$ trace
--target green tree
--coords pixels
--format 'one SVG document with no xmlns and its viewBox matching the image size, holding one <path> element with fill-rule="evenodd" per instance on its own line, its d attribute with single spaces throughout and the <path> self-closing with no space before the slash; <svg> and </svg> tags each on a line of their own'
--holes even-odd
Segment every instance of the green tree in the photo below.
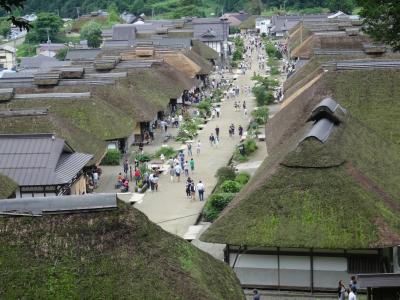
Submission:
<svg viewBox="0 0 400 300">
<path fill-rule="evenodd" d="M 110 24 L 115 24 L 120 22 L 120 18 L 119 16 L 118 9 L 115 3 L 112 3 L 108 8 L 107 10 L 108 14 L 108 20 Z"/>
<path fill-rule="evenodd" d="M 10 21 L 4 19 L 0 21 L 0 34 L 3 38 L 7 38 L 11 32 L 11 25 Z"/>
<path fill-rule="evenodd" d="M 351 14 L 353 9 L 354 9 L 355 5 L 353 1 L 354 0 L 329 0 L 328 5 L 328 7 L 332 13 L 333 12 L 341 11 L 346 13 Z"/>
<path fill-rule="evenodd" d="M 69 49 L 68 47 L 61 49 L 56 53 L 56 57 L 57 59 L 62 61 L 66 59 L 65 58 Z"/>
<path fill-rule="evenodd" d="M 358 0 L 358 4 L 362 7 L 360 14 L 364 18 L 365 31 L 378 41 L 386 43 L 392 46 L 396 51 L 400 51 L 400 2 L 391 0 Z"/>
<path fill-rule="evenodd" d="M 81 30 L 80 35 L 81 39 L 86 40 L 87 40 L 88 46 L 92 48 L 99 48 L 101 44 L 102 40 L 101 33 L 101 25 L 95 21 L 91 21 L 84 25 Z"/>
<path fill-rule="evenodd" d="M 32 28 L 26 37 L 26 42 L 31 43 L 43 43 L 47 42 L 48 38 L 52 41 L 57 41 L 59 32 L 63 25 L 62 19 L 57 15 L 53 13 L 39 13 L 37 16 L 37 20 L 32 23 Z"/>
</svg>

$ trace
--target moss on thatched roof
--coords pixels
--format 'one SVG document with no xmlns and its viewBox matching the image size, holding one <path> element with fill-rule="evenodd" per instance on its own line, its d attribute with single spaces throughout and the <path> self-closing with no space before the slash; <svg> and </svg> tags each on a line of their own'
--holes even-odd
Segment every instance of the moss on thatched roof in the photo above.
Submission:
<svg viewBox="0 0 400 300">
<path fill-rule="evenodd" d="M 213 68 L 212 64 L 208 61 L 192 50 L 188 50 L 186 51 L 185 52 L 185 56 L 186 56 L 194 62 L 201 68 L 197 75 L 207 75 L 211 73 Z"/>
<path fill-rule="evenodd" d="M 15 192 L 17 188 L 18 187 L 16 183 L 8 177 L 4 175 L 0 174 L 0 199 L 6 199 L 12 196 Z"/>
<path fill-rule="evenodd" d="M 192 51 L 196 52 L 198 54 L 205 59 L 210 60 L 216 60 L 219 58 L 219 54 L 213 49 L 204 43 L 198 40 L 192 40 Z"/>
<path fill-rule="evenodd" d="M 1 268 L 2 274 L 0 281 L 2 297 L 8 299 L 29 298 L 33 295 L 41 299 L 70 299 L 74 298 L 93 299 L 191 299 L 196 300 L 211 299 L 245 299 L 241 287 L 233 272 L 228 266 L 205 253 L 180 238 L 168 233 L 149 221 L 145 215 L 129 205 L 118 203 L 118 209 L 111 211 L 63 215 L 50 215 L 39 217 L 0 218 L 0 226 L 2 230 L 0 237 Z"/>
<path fill-rule="evenodd" d="M 239 25 L 239 29 L 255 29 L 256 19 L 260 16 L 251 15 L 253 16 L 250 16 L 244 21 Z"/>
<path fill-rule="evenodd" d="M 170 66 L 164 63 L 162 64 L 155 64 L 150 68 L 136 68 L 128 71 L 128 78 L 120 79 L 115 87 L 106 87 L 97 89 L 97 96 L 108 100 L 110 104 L 134 116 L 136 121 L 151 121 L 156 115 L 158 111 L 162 111 L 166 109 L 169 103 L 172 98 L 179 98 L 184 90 L 192 88 L 194 82 L 181 72 Z"/>
<path fill-rule="evenodd" d="M 318 141 L 311 139 L 298 144 L 307 126 L 299 128 L 282 147 L 281 151 L 288 154 L 274 154 L 266 160 L 254 178 L 232 204 L 201 238 L 205 241 L 241 245 L 271 247 L 293 247 L 341 249 L 362 248 L 376 248 L 397 245 L 400 241 L 400 191 L 397 186 L 400 179 L 400 158 L 397 154 L 397 147 L 363 124 L 350 116 L 334 130 L 326 143 L 322 144 Z"/>
<path fill-rule="evenodd" d="M 62 117 L 50 111 L 49 115 L 41 116 L 33 116 L 15 117 L 4 119 L 0 123 L 0 133 L 5 134 L 39 133 L 55 133 L 57 137 L 59 137 L 67 141 L 72 146 L 75 151 L 86 153 L 93 154 L 92 163 L 99 163 L 106 150 L 106 145 L 104 141 L 92 135 L 71 123 L 68 119 Z"/>
<path fill-rule="evenodd" d="M 374 129 L 386 139 L 400 146 L 400 107 L 397 100 L 400 99 L 400 70 L 391 69 L 393 70 L 356 70 L 336 72 L 330 72 L 326 73 L 325 86 L 341 105 L 349 109 L 353 116 L 360 120 L 368 126 Z"/>
</svg>

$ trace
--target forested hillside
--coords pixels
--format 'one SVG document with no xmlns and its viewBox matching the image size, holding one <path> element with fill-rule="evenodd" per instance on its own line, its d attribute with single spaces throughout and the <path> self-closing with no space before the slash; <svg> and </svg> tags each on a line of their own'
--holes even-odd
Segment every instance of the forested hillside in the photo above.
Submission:
<svg viewBox="0 0 400 300">
<path fill-rule="evenodd" d="M 316 11 L 323 9 L 334 11 L 341 10 L 347 12 L 351 12 L 354 7 L 355 0 L 253 0 L 26 0 L 23 13 L 27 13 L 43 11 L 49 11 L 59 13 L 61 17 L 76 17 L 78 13 L 82 14 L 101 9 L 106 9 L 111 5 L 115 5 L 119 12 L 128 11 L 137 14 L 142 13 L 170 18 L 178 18 L 189 15 L 202 17 L 215 15 L 219 15 L 223 12 L 228 12 L 242 10 L 255 14 L 259 14 L 276 9 Z"/>
</svg>

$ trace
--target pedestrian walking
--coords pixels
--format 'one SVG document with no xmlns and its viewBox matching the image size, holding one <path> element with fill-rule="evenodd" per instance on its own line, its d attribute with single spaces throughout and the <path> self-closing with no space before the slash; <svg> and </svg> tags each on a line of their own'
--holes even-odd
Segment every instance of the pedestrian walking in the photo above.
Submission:
<svg viewBox="0 0 400 300">
<path fill-rule="evenodd" d="M 188 156 L 193 156 L 192 151 L 192 144 L 191 143 L 187 143 L 187 148 Z"/>
<path fill-rule="evenodd" d="M 218 124 L 215 129 L 216 137 L 219 138 L 220 127 L 219 129 Z"/>
<path fill-rule="evenodd" d="M 247 108 L 245 99 L 243 102 L 243 109 L 246 109 Z"/>
<path fill-rule="evenodd" d="M 184 172 L 185 176 L 189 176 L 189 165 L 187 160 L 184 164 Z"/>
<path fill-rule="evenodd" d="M 153 174 L 151 181 L 153 186 L 153 191 L 156 191 L 157 193 L 158 189 L 158 179 L 159 179 L 157 175 L 158 174 Z"/>
<path fill-rule="evenodd" d="M 220 114 L 221 110 L 219 106 L 218 106 L 214 109 L 216 110 L 217 118 L 221 117 L 220 116 Z"/>
<path fill-rule="evenodd" d="M 204 201 L 204 195 L 205 187 L 201 180 L 200 180 L 196 187 L 197 190 L 199 194 L 199 199 L 200 201 Z"/>
<path fill-rule="evenodd" d="M 172 183 L 174 180 L 175 170 L 173 166 L 174 165 L 170 165 L 169 173 L 170 175 L 170 179 Z"/>
<path fill-rule="evenodd" d="M 182 169 L 181 168 L 180 164 L 178 164 L 174 167 L 175 173 L 175 177 L 177 178 L 177 182 L 180 182 L 180 177 Z"/>
<path fill-rule="evenodd" d="M 253 298 L 251 299 L 256 300 L 260 300 L 261 298 L 261 296 L 258 290 L 256 289 L 254 290 L 253 291 Z"/>
<path fill-rule="evenodd" d="M 209 137 L 210 146 L 213 147 L 215 139 L 214 135 L 213 134 L 212 132 L 211 135 Z"/>
<path fill-rule="evenodd" d="M 247 108 L 244 108 L 244 116 L 247 117 L 248 111 L 247 113 Z"/>
<path fill-rule="evenodd" d="M 92 174 L 93 185 L 94 189 L 96 189 L 98 185 L 99 177 L 99 175 L 97 171 L 95 170 Z"/>
<path fill-rule="evenodd" d="M 343 280 L 340 280 L 338 286 L 337 293 L 338 291 L 338 300 L 345 300 L 346 288 L 343 282 Z"/>
<path fill-rule="evenodd" d="M 194 170 L 194 166 L 195 167 L 194 163 L 194 159 L 192 157 L 190 161 L 190 163 L 189 161 L 191 171 L 193 174 Z"/>
<path fill-rule="evenodd" d="M 201 150 L 201 143 L 199 139 L 197 142 L 196 151 L 197 155 L 199 155 Z"/>
<path fill-rule="evenodd" d="M 195 194 L 196 190 L 195 185 L 193 179 L 190 186 L 191 194 L 191 196 L 194 201 L 196 198 L 196 192 Z"/>
<path fill-rule="evenodd" d="M 238 128 L 239 136 L 242 137 L 243 133 L 243 128 L 240 124 Z"/>
<path fill-rule="evenodd" d="M 123 169 L 125 174 L 127 175 L 128 173 L 129 168 L 129 164 L 127 159 L 125 159 L 123 163 Z"/>
<path fill-rule="evenodd" d="M 189 198 L 191 198 L 191 189 L 192 181 L 190 177 L 188 177 L 188 179 L 186 181 L 185 188 L 186 196 Z"/>
</svg>

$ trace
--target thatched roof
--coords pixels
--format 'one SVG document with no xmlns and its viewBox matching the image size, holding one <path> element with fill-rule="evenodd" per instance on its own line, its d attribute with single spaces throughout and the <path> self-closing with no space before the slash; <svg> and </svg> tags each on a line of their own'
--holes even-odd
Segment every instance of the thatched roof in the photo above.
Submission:
<svg viewBox="0 0 400 300">
<path fill-rule="evenodd" d="M 0 175 L 0 199 L 6 199 L 12 196 L 15 192 L 17 188 L 17 184 L 12 180 L 8 177 L 1 174 Z"/>
<path fill-rule="evenodd" d="M 219 58 L 219 54 L 213 49 L 204 43 L 198 40 L 192 40 L 192 51 L 196 52 L 198 54 L 205 59 L 210 60 L 216 60 Z"/>
<path fill-rule="evenodd" d="M 0 237 L 0 252 L 2 256 L 2 280 L 2 296 L 7 299 L 28 298 L 33 295 L 37 298 L 75 298 L 94 299 L 98 298 L 117 299 L 194 299 L 198 300 L 213 299 L 245 299 L 242 290 L 232 270 L 226 265 L 174 235 L 168 233 L 149 221 L 145 215 L 129 205 L 119 202 L 117 209 L 99 212 L 53 215 L 45 215 L 41 217 L 0 217 L 0 226 L 2 230 Z"/>
<path fill-rule="evenodd" d="M 255 29 L 255 24 L 256 18 L 260 17 L 259 16 L 251 15 L 253 16 L 249 16 L 246 20 L 242 22 L 239 26 L 240 29 Z"/>
<path fill-rule="evenodd" d="M 359 71 L 335 72 L 326 74 L 314 85 L 291 102 L 270 120 L 267 126 L 269 156 L 251 181 L 202 237 L 204 241 L 241 245 L 257 246 L 323 248 L 376 248 L 397 245 L 400 241 L 400 191 L 398 183 L 400 179 L 400 140 L 398 135 L 400 111 L 393 101 L 400 97 L 400 91 L 391 84 L 399 80 L 400 72 L 384 70 L 374 71 Z M 306 122 L 316 104 L 328 93 L 348 110 L 348 114 L 341 124 L 335 127 L 325 144 L 311 138 L 299 143 L 311 126 Z"/>
<path fill-rule="evenodd" d="M 4 120 L 4 118 L 0 124 L 0 133 L 5 134 L 45 133 L 55 133 L 55 135 L 67 141 L 76 151 L 80 152 L 93 154 L 92 163 L 99 163 L 106 150 L 106 145 L 104 141 L 73 124 L 68 118 L 64 118 L 55 112 L 51 112 L 48 115 L 38 116 L 11 117 Z"/>
<path fill-rule="evenodd" d="M 197 72 L 197 75 L 207 75 L 211 73 L 213 68 L 212 64 L 204 58 L 202 57 L 194 51 L 192 50 L 187 50 L 186 52 L 185 50 L 185 55 L 198 65 L 201 68 L 199 72 Z"/>
<path fill-rule="evenodd" d="M 400 178 L 400 159 L 397 155 L 396 147 L 383 139 L 376 133 L 349 115 L 346 121 L 337 127 L 325 144 L 311 138 L 295 146 L 307 129 L 300 128 L 285 147 L 295 147 L 282 158 L 274 157 L 266 161 L 258 172 L 254 179 L 238 198 L 230 209 L 212 225 L 202 238 L 206 241 L 239 245 L 274 247 L 334 248 L 348 249 L 353 248 L 374 248 L 397 245 L 400 241 L 400 204 L 397 200 L 400 195 L 397 182 Z"/>
<path fill-rule="evenodd" d="M 156 115 L 158 111 L 162 111 L 166 109 L 169 103 L 171 98 L 179 98 L 184 90 L 192 88 L 194 84 L 193 81 L 181 72 L 167 64 L 155 64 L 150 68 L 137 68 L 129 70 L 127 78 L 119 80 L 116 86 L 110 87 L 99 88 L 94 92 L 96 97 L 100 97 L 107 100 L 112 106 L 120 108 L 124 112 L 134 115 L 135 121 L 151 121 Z"/>
</svg>

